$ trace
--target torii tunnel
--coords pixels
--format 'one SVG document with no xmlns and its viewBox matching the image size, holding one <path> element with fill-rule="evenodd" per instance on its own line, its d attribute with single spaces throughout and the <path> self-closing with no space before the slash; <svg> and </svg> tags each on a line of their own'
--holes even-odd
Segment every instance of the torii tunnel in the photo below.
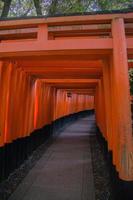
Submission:
<svg viewBox="0 0 133 200">
<path fill-rule="evenodd" d="M 112 153 L 112 163 L 115 167 L 120 179 L 129 183 L 133 181 L 133 138 L 131 112 L 131 100 L 129 87 L 128 68 L 133 68 L 133 13 L 102 14 L 92 15 L 39 18 L 18 19 L 6 20 L 0 21 L 0 133 L 1 159 L 0 176 L 2 180 L 8 176 L 25 158 L 18 157 L 19 161 L 12 165 L 13 154 L 10 150 L 10 146 L 17 141 L 22 142 L 26 138 L 32 137 L 32 133 L 44 127 L 46 130 L 43 137 L 47 136 L 48 129 L 57 121 L 74 114 L 86 110 L 95 110 L 96 123 L 101 133 L 108 145 L 108 151 Z M 5 158 L 3 157 L 2 150 L 6 149 Z"/>
</svg>

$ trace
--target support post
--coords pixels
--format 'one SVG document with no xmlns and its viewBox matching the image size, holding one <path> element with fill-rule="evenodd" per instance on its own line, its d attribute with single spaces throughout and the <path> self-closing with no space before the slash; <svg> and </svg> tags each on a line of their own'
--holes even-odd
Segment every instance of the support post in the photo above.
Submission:
<svg viewBox="0 0 133 200">
<path fill-rule="evenodd" d="M 115 112 L 116 127 L 115 136 L 115 144 L 116 152 L 117 156 L 116 157 L 117 159 L 116 166 L 119 172 L 119 177 L 123 180 L 133 180 L 133 139 L 131 123 L 131 118 L 130 97 L 129 88 L 128 69 L 127 48 L 125 33 L 124 21 L 123 18 L 116 18 L 112 20 L 112 25 L 113 47 L 113 64 L 111 70 L 111 71 L 113 78 L 112 86 L 113 88 L 113 93 L 114 105 L 113 112 Z"/>
<path fill-rule="evenodd" d="M 112 96 L 111 85 L 111 81 L 110 70 L 111 66 L 108 59 L 104 59 L 103 62 L 103 81 L 104 89 L 105 105 L 106 121 L 106 127 L 108 143 L 108 150 L 111 151 L 113 150 L 113 143 L 112 145 L 113 137 L 113 129 L 112 112 Z"/>
<path fill-rule="evenodd" d="M 38 31 L 37 38 L 40 43 L 43 43 L 47 41 L 48 39 L 48 28 L 47 24 L 40 24 L 38 27 Z"/>
</svg>

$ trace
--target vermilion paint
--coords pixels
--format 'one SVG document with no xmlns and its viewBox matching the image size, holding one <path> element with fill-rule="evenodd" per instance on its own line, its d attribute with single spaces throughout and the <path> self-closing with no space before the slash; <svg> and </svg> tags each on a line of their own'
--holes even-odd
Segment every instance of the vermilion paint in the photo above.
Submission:
<svg viewBox="0 0 133 200">
<path fill-rule="evenodd" d="M 133 13 L 115 14 L 88 16 L 60 17 L 56 18 L 19 20 L 1 21 L 0 26 L 0 36 L 1 40 L 0 47 L 0 133 L 0 147 L 19 138 L 29 136 L 31 132 L 46 125 L 50 124 L 55 120 L 64 116 L 84 110 L 95 109 L 96 122 L 108 144 L 108 150 L 112 151 L 113 157 L 113 161 L 120 178 L 124 180 L 133 180 L 133 139 L 131 121 L 130 96 L 129 91 L 128 67 L 132 67 L 131 61 L 128 63 L 128 59 L 133 59 Z"/>
</svg>

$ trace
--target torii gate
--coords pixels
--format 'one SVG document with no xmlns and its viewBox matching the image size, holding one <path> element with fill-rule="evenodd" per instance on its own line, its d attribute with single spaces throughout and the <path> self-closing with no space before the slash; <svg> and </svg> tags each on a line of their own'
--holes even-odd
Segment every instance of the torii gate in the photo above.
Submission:
<svg viewBox="0 0 133 200">
<path fill-rule="evenodd" d="M 1 146 L 12 141 L 17 138 L 25 137 L 31 133 L 34 129 L 50 123 L 56 119 L 69 113 L 78 111 L 78 106 L 72 112 L 72 108 L 68 110 L 68 103 L 66 108 L 61 107 L 60 113 L 57 114 L 58 106 L 63 105 L 67 102 L 66 95 L 68 91 L 77 96 L 72 98 L 80 98 L 76 101 L 89 102 L 83 104 L 81 110 L 87 108 L 93 108 L 93 99 L 96 115 L 96 122 L 108 144 L 108 150 L 113 152 L 113 162 L 119 175 L 120 179 L 127 181 L 133 180 L 133 140 L 131 116 L 130 99 L 128 73 L 128 67 L 132 67 L 131 61 L 128 65 L 128 59 L 133 60 L 133 13 L 126 13 L 122 14 L 103 14 L 80 16 L 72 16 L 47 18 L 19 19 L 0 21 L 0 57 L 1 61 L 0 68 L 0 86 L 2 95 L 0 109 L 1 116 L 0 127 Z M 55 102 L 57 90 L 62 97 L 63 103 Z M 48 110 L 46 111 L 44 107 L 48 107 L 53 105 L 52 111 Z M 24 118 L 23 109 L 26 108 L 26 118 Z M 19 123 L 15 126 L 15 120 L 19 119 Z M 55 103 L 60 104 L 54 109 Z M 46 102 L 42 102 L 45 96 Z M 43 112 L 48 113 L 45 117 Z M 34 92 L 35 98 L 32 97 Z"/>
</svg>

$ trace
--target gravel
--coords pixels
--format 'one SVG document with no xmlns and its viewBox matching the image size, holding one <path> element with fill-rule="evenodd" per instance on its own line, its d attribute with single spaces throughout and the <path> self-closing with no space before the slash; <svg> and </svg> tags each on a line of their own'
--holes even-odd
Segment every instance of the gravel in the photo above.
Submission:
<svg viewBox="0 0 133 200">
<path fill-rule="evenodd" d="M 110 174 L 107 161 L 106 162 L 103 150 L 101 142 L 100 144 L 99 142 L 96 134 L 95 134 L 90 137 L 91 150 L 92 160 L 93 172 L 94 178 L 95 190 L 96 200 L 114 200 L 112 186 L 110 175 Z"/>
<path fill-rule="evenodd" d="M 109 170 L 107 164 L 105 160 L 104 153 L 102 149 L 102 147 L 97 138 L 96 132 L 96 128 L 94 126 L 90 137 L 90 141 L 92 158 L 92 163 L 94 178 L 95 188 L 96 200 L 114 200 L 113 196 L 112 195 L 112 185 L 111 183 Z M 47 141 L 47 142 L 43 144 L 35 150 L 29 158 L 17 169 L 4 181 L 0 184 L 0 200 L 7 200 L 11 194 L 12 194 L 23 179 L 28 173 L 30 170 L 42 156 L 50 145 L 51 145 L 56 138 L 52 138 Z"/>
<path fill-rule="evenodd" d="M 52 144 L 53 140 L 52 138 L 50 139 L 35 150 L 29 158 L 17 169 L 12 173 L 10 175 L 6 180 L 1 183 L 0 184 L 0 200 L 7 200 L 12 193 L 14 192 L 18 185 L 28 173 L 30 170 L 36 163 L 41 157 L 50 145 Z"/>
</svg>

